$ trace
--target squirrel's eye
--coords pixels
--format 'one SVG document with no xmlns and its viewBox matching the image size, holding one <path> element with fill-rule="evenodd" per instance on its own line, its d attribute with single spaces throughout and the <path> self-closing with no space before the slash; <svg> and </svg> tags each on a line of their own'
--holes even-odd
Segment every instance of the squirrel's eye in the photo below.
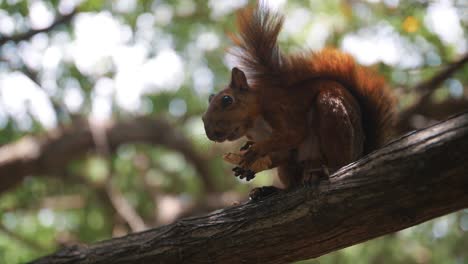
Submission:
<svg viewBox="0 0 468 264">
<path fill-rule="evenodd" d="M 215 95 L 216 94 L 210 94 L 210 95 L 208 99 L 209 102 L 213 101 L 212 100 Z"/>
<path fill-rule="evenodd" d="M 225 107 L 226 107 L 232 104 L 233 102 L 233 98 L 230 96 L 226 95 L 224 96 L 223 96 L 221 100 L 222 100 L 222 106 Z"/>
</svg>

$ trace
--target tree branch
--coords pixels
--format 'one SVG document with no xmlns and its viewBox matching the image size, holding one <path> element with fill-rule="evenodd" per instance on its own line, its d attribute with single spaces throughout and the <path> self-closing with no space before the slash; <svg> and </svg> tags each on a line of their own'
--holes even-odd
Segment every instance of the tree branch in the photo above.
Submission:
<svg viewBox="0 0 468 264">
<path fill-rule="evenodd" d="M 72 19 L 77 13 L 77 9 L 74 9 L 73 11 L 67 14 L 61 16 L 56 19 L 52 24 L 47 27 L 40 29 L 32 29 L 26 32 L 11 36 L 0 36 L 0 46 L 4 45 L 6 42 L 11 41 L 15 43 L 17 43 L 21 41 L 30 39 L 32 37 L 37 34 L 44 32 L 48 32 L 52 30 L 56 27 L 63 24 L 69 23 Z"/>
<path fill-rule="evenodd" d="M 468 53 L 456 61 L 448 65 L 437 73 L 431 78 L 420 83 L 412 88 L 412 91 L 419 93 L 418 97 L 415 103 L 403 111 L 399 115 L 399 120 L 397 125 L 398 131 L 406 132 L 412 129 L 410 120 L 413 115 L 420 113 L 427 109 L 429 104 L 430 98 L 434 91 L 441 86 L 442 83 L 456 72 L 464 67 L 468 62 Z M 453 112 L 450 114 L 454 114 Z"/>
<path fill-rule="evenodd" d="M 110 201 L 118 214 L 127 222 L 132 232 L 142 231 L 148 229 L 144 221 L 141 217 L 136 211 L 130 203 L 118 189 L 113 186 L 111 182 L 108 182 L 106 186 L 106 192 L 108 196 Z"/>
<path fill-rule="evenodd" d="M 460 113 L 468 109 L 468 99 L 462 98 L 456 98 L 458 99 L 450 98 L 452 99 L 447 99 L 441 102 L 436 102 L 426 103 L 418 107 L 417 112 L 413 113 L 413 118 L 409 119 L 406 124 L 400 124 L 400 128 L 402 132 L 407 131 L 414 129 L 420 129 L 428 126 L 446 118 L 451 115 L 455 114 Z M 414 118 L 417 116 L 419 118 Z"/>
<path fill-rule="evenodd" d="M 0 194 L 21 182 L 23 178 L 29 175 L 50 175 L 57 174 L 61 175 L 69 162 L 82 156 L 90 151 L 95 151 L 97 147 L 93 137 L 92 129 L 87 122 L 77 121 L 71 127 L 48 132 L 44 137 L 25 137 L 17 142 L 0 147 Z M 191 143 L 186 139 L 182 133 L 176 130 L 166 121 L 159 119 L 141 117 L 118 123 L 104 122 L 103 129 L 109 144 L 110 151 L 114 151 L 119 145 L 131 143 L 145 143 L 163 146 L 181 153 L 193 166 L 202 179 L 207 192 L 214 190 L 213 178 L 207 163 L 200 154 L 196 152 Z"/>
<path fill-rule="evenodd" d="M 343 168 L 330 177 L 329 181 L 321 183 L 317 188 L 304 188 L 267 198 L 258 202 L 252 202 L 218 211 L 205 216 L 184 219 L 167 226 L 106 241 L 87 247 L 75 247 L 67 248 L 52 255 L 32 262 L 36 264 L 81 263 L 242 263 L 282 263 L 317 257 L 330 252 L 409 227 L 439 216 L 468 207 L 468 113 L 451 118 L 439 124 L 405 136 Z"/>
<path fill-rule="evenodd" d="M 136 232 L 146 230 L 147 226 L 142 218 L 131 204 L 114 184 L 113 185 L 112 179 L 116 173 L 114 169 L 114 162 L 113 164 L 109 142 L 105 129 L 100 125 L 91 123 L 90 126 L 94 142 L 97 148 L 97 152 L 105 157 L 108 169 L 108 174 L 106 178 L 105 189 L 107 195 L 112 205 L 115 209 L 119 216 L 127 222 L 132 232 Z"/>
<path fill-rule="evenodd" d="M 431 78 L 427 80 L 420 83 L 413 88 L 414 91 L 422 93 L 431 92 L 438 88 L 442 83 L 456 72 L 462 68 L 468 61 L 468 53 L 459 59 L 451 63 L 441 70 Z"/>
</svg>

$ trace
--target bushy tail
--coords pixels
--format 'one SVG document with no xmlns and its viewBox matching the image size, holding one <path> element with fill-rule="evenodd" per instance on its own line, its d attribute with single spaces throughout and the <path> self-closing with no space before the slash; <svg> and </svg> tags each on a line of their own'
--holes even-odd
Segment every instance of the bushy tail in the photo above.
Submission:
<svg viewBox="0 0 468 264">
<path fill-rule="evenodd" d="M 240 68 L 245 71 L 249 78 L 249 82 L 254 86 L 258 83 L 266 84 L 281 76 L 280 67 L 281 67 L 282 55 L 277 44 L 277 38 L 283 24 L 283 16 L 270 12 L 268 7 L 261 0 L 256 8 L 245 8 L 237 12 L 237 21 L 238 35 L 231 35 L 230 37 L 237 46 L 230 52 L 239 59 Z"/>
<path fill-rule="evenodd" d="M 264 86 L 277 85 L 289 89 L 298 83 L 316 78 L 333 80 L 342 84 L 358 101 L 361 107 L 363 127 L 366 135 L 366 140 L 364 148 L 367 153 L 382 145 L 388 138 L 392 132 L 395 120 L 395 100 L 391 91 L 386 85 L 384 79 L 366 68 L 359 66 L 351 56 L 334 49 L 325 49 L 319 52 L 307 52 L 291 55 L 284 55 L 280 52 L 277 42 L 277 38 L 283 23 L 283 16 L 272 12 L 261 2 L 256 8 L 247 8 L 239 11 L 237 18 L 238 36 L 231 36 L 236 46 L 232 53 L 239 59 L 240 68 L 246 72 L 251 86 L 260 85 Z"/>
<path fill-rule="evenodd" d="M 366 153 L 372 151 L 386 143 L 389 139 L 395 136 L 396 110 L 396 99 L 391 89 L 386 84 L 383 78 L 379 76 L 367 69 L 359 66 L 356 66 L 354 79 L 349 89 L 351 89 L 361 106 L 361 110 L 363 118 L 363 127 L 366 134 L 365 149 L 364 149 Z"/>
</svg>

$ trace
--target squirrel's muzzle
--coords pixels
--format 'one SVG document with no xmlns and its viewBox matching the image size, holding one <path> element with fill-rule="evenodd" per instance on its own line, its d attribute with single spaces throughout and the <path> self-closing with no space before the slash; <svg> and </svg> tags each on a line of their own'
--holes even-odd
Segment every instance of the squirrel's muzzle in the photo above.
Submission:
<svg viewBox="0 0 468 264">
<path fill-rule="evenodd" d="M 205 132 L 207 136 L 210 140 L 220 142 L 225 140 L 227 134 L 219 129 L 216 129 L 212 122 L 209 121 L 205 113 L 205 115 L 202 116 L 202 118 L 204 125 Z"/>
</svg>

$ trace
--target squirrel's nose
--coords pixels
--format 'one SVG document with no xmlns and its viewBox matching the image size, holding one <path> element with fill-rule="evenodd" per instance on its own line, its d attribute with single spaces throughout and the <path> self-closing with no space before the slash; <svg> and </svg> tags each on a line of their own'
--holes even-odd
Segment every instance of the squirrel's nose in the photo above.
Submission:
<svg viewBox="0 0 468 264">
<path fill-rule="evenodd" d="M 216 139 L 220 139 L 224 138 L 225 134 L 224 133 L 219 131 L 215 131 L 214 134 L 214 138 Z"/>
<path fill-rule="evenodd" d="M 206 127 L 205 126 L 205 131 L 208 138 L 211 140 L 215 141 L 224 139 L 225 135 L 225 133 L 223 132 L 209 129 Z"/>
</svg>

